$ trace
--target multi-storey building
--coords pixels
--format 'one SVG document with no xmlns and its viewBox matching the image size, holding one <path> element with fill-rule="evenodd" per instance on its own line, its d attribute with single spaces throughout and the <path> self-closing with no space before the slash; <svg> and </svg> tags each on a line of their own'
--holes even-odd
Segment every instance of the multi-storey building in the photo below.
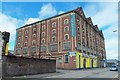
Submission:
<svg viewBox="0 0 120 80">
<path fill-rule="evenodd" d="M 15 50 L 15 55 L 18 56 L 30 57 L 39 58 L 43 58 L 47 59 L 50 58 L 55 58 L 57 63 L 57 68 L 72 69 L 86 68 L 97 67 L 101 66 L 103 59 L 106 59 L 106 54 L 105 47 L 104 38 L 103 34 L 101 30 L 99 30 L 97 25 L 93 25 L 91 18 L 86 18 L 84 13 L 81 7 L 80 7 L 76 9 L 62 14 L 45 19 L 28 25 L 26 25 L 17 29 L 16 41 Z"/>
</svg>

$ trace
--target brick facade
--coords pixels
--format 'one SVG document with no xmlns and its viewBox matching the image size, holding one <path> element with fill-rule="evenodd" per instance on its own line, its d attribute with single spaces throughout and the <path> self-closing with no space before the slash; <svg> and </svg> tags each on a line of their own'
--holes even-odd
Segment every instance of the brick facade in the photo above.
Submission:
<svg viewBox="0 0 120 80">
<path fill-rule="evenodd" d="M 17 29 L 18 35 L 18 39 L 16 43 L 17 43 L 15 47 L 15 55 L 22 56 L 26 55 L 27 57 L 46 58 L 47 58 L 47 56 L 57 57 L 62 56 L 62 63 L 60 66 L 58 63 L 58 67 L 59 67 L 62 65 L 64 67 L 70 66 L 69 65 L 73 66 L 71 68 L 75 66 L 76 65 L 71 65 L 75 63 L 72 63 L 72 61 L 67 65 L 69 63 L 64 63 L 65 54 L 66 54 L 70 51 L 78 51 L 85 54 L 90 55 L 98 56 L 100 59 L 101 60 L 104 58 L 106 58 L 105 46 L 104 39 L 102 31 L 99 30 L 97 25 L 93 25 L 91 18 L 86 18 L 83 11 L 81 7 L 71 11 L 52 17 L 38 22 L 32 24 L 26 25 L 21 28 Z M 73 14 L 75 14 L 75 18 L 76 34 L 75 36 L 71 36 L 72 31 L 71 30 L 71 17 L 69 17 Z M 25 33 L 28 31 L 28 34 Z M 27 50 L 25 49 L 26 47 L 27 49 Z M 79 46 L 80 48 L 77 47 Z M 70 60 L 72 59 L 71 57 Z M 27 38 L 29 39 L 26 39 Z M 19 52 L 21 53 L 18 53 Z"/>
</svg>

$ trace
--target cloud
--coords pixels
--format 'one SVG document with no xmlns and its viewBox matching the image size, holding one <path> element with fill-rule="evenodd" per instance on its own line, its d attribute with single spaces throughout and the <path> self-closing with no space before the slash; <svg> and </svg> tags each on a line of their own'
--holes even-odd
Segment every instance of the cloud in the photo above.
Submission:
<svg viewBox="0 0 120 80">
<path fill-rule="evenodd" d="M 0 19 L 3 19 L 1 20 L 0 21 L 0 31 L 3 31 L 1 32 L 5 31 L 10 32 L 10 43 L 13 43 L 15 41 L 16 27 L 18 27 L 20 22 L 22 21 L 20 20 L 19 20 L 10 16 L 6 15 L 2 13 L 0 13 Z M 12 45 L 12 47 L 11 45 L 9 49 L 13 49 L 14 47 L 14 45 Z"/>
<path fill-rule="evenodd" d="M 105 43 L 106 51 L 107 59 L 114 59 L 115 57 L 115 60 L 118 56 L 118 3 L 113 2 L 115 3 L 106 2 L 108 3 L 98 3 L 94 4 L 96 3 L 86 5 L 83 10 L 85 10 L 85 12 L 88 18 L 90 16 L 92 18 L 93 24 L 98 24 L 99 29 L 103 29 L 103 33 L 105 38 Z M 117 32 L 112 32 L 115 30 L 117 30 Z"/>
<path fill-rule="evenodd" d="M 33 23 L 41 20 L 38 18 L 28 18 L 25 22 L 25 24 L 24 25 Z"/>
<path fill-rule="evenodd" d="M 103 31 L 104 35 L 105 35 L 105 39 L 106 51 L 107 57 L 108 59 L 117 58 L 118 56 L 118 30 L 117 23 L 116 25 L 112 25 L 107 29 Z M 115 30 L 117 30 L 117 32 L 112 32 Z"/>
<path fill-rule="evenodd" d="M 39 13 L 38 11 L 39 16 L 35 18 L 33 18 L 31 17 L 26 20 L 24 25 L 33 23 L 41 20 L 55 15 L 57 14 L 57 11 L 54 6 L 50 3 L 49 3 L 45 5 L 44 5 L 41 7 Z"/>
<path fill-rule="evenodd" d="M 45 19 L 45 18 L 53 16 L 57 14 L 57 11 L 56 10 L 51 3 L 49 3 L 47 4 L 42 6 L 39 12 L 38 12 L 40 20 L 41 19 Z"/>
<path fill-rule="evenodd" d="M 118 16 L 118 10 L 117 6 L 118 8 L 118 3 L 100 3 L 98 4 L 99 3 L 93 5 L 93 4 L 88 5 L 85 7 L 85 11 L 87 15 L 87 16 L 91 16 L 92 19 L 94 24 L 98 24 L 100 28 L 107 26 L 109 23 L 109 25 L 113 24 L 119 20 L 117 20 Z"/>
<path fill-rule="evenodd" d="M 65 12 L 61 11 L 59 12 L 57 13 L 60 14 L 64 13 Z"/>
</svg>

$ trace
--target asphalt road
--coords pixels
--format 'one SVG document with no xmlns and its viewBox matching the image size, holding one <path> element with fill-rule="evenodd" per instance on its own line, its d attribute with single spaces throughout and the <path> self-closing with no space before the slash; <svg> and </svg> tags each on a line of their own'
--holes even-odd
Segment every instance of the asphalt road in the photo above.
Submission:
<svg viewBox="0 0 120 80">
<path fill-rule="evenodd" d="M 109 68 L 94 68 L 96 69 L 92 69 L 78 70 L 58 70 L 56 71 L 58 72 L 54 73 L 41 74 L 33 75 L 21 76 L 17 76 L 17 78 L 24 78 L 22 77 L 27 78 L 118 78 L 118 71 L 109 71 Z"/>
</svg>

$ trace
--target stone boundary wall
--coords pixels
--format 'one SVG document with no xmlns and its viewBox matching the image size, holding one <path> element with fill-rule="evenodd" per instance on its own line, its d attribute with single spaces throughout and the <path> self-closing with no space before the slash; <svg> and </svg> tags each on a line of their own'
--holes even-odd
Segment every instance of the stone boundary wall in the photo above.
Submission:
<svg viewBox="0 0 120 80">
<path fill-rule="evenodd" d="M 56 60 L 42 59 L 28 58 L 21 57 L 9 56 L 2 56 L 2 77 L 6 77 L 19 76 L 27 75 L 32 74 L 36 74 L 47 73 L 56 72 Z"/>
</svg>

